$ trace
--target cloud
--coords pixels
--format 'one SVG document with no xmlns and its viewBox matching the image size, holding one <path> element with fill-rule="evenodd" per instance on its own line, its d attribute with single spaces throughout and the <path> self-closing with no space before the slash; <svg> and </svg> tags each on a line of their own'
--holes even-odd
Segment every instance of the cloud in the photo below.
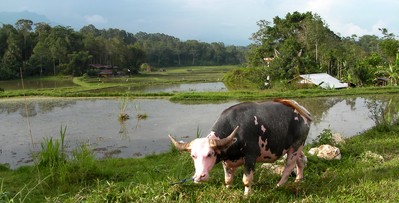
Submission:
<svg viewBox="0 0 399 203">
<path fill-rule="evenodd" d="M 107 19 L 100 15 L 96 14 L 92 15 L 88 15 L 84 16 L 85 21 L 89 24 L 100 24 L 107 23 L 108 21 Z"/>
</svg>

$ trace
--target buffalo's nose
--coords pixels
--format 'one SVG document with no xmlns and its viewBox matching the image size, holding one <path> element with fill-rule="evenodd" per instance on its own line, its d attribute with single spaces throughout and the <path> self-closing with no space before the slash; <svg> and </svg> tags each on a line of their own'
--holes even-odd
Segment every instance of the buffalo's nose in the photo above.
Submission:
<svg viewBox="0 0 399 203">
<path fill-rule="evenodd" d="M 194 182 L 198 183 L 204 180 L 205 178 L 206 180 L 206 174 L 201 174 L 200 176 L 194 177 Z"/>
</svg>

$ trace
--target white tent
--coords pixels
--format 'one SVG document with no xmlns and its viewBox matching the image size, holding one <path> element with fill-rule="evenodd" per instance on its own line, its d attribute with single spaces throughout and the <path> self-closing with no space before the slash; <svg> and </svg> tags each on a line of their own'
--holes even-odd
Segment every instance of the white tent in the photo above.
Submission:
<svg viewBox="0 0 399 203">
<path fill-rule="evenodd" d="M 306 74 L 300 75 L 301 81 L 300 79 L 299 83 L 304 84 L 314 84 L 319 86 L 325 89 L 330 89 L 335 88 L 333 89 L 347 88 L 348 86 L 348 84 L 347 83 L 343 83 L 337 79 L 326 73 L 319 73 L 315 74 Z"/>
</svg>

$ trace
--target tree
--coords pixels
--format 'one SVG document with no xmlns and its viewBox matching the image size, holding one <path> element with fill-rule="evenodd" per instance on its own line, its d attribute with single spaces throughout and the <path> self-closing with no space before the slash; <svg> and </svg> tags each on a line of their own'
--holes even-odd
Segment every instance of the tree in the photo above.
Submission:
<svg viewBox="0 0 399 203">
<path fill-rule="evenodd" d="M 25 61 L 29 58 L 33 47 L 29 46 L 29 47 L 27 46 L 28 42 L 29 39 L 30 41 L 30 33 L 32 30 L 33 21 L 25 19 L 21 19 L 17 21 L 15 25 L 17 30 L 23 37 L 22 57 L 22 60 Z"/>
<path fill-rule="evenodd" d="M 19 75 L 20 71 L 20 69 L 22 66 L 22 52 L 20 48 L 21 41 L 19 37 L 18 33 L 16 29 L 10 25 L 7 25 L 3 27 L 5 30 L 7 36 L 6 43 L 6 48 L 4 53 L 2 57 L 2 67 L 3 71 L 0 71 L 5 74 L 7 74 L 2 76 L 0 77 L 6 79 L 11 79 L 15 78 Z"/>
<path fill-rule="evenodd" d="M 64 67 L 68 64 L 68 54 L 75 51 L 79 51 L 82 47 L 82 41 L 81 37 L 78 33 L 74 32 L 72 28 L 68 27 L 60 26 L 55 26 L 51 31 L 47 38 L 45 43 L 49 45 L 49 48 L 53 62 L 53 74 L 56 75 L 57 73 L 56 68 L 57 66 Z M 64 70 L 59 70 L 62 71 Z"/>
<path fill-rule="evenodd" d="M 395 63 L 395 59 L 396 55 L 399 50 L 399 41 L 395 39 L 395 35 L 392 33 L 388 33 L 388 30 L 385 28 L 380 28 L 379 30 L 381 31 L 384 36 L 383 37 L 379 44 L 381 48 L 382 55 L 386 58 L 387 58 L 387 64 L 390 64 Z"/>
<path fill-rule="evenodd" d="M 251 39 L 255 41 L 255 45 L 251 46 L 252 51 L 248 52 L 253 55 L 248 57 L 253 65 L 257 66 L 264 63 L 263 58 L 268 57 L 276 59 L 276 63 L 273 63 L 270 69 L 272 75 L 279 78 L 290 78 L 294 75 L 307 72 L 306 68 L 313 63 L 313 67 L 316 60 L 315 59 L 315 55 L 310 51 L 309 44 L 313 44 L 312 39 L 315 37 L 306 33 L 311 33 L 312 30 L 316 23 L 309 23 L 318 19 L 313 18 L 313 15 L 309 12 L 302 14 L 298 12 L 288 13 L 284 20 L 277 16 L 273 20 L 273 26 L 270 22 L 263 20 L 258 22 L 258 26 L 260 26 L 260 30 L 253 34 Z"/>
<path fill-rule="evenodd" d="M 80 76 L 88 71 L 89 63 L 92 56 L 90 55 L 88 51 L 81 51 L 77 52 L 73 52 L 73 53 L 68 55 L 69 61 L 67 69 L 62 73 L 66 74 L 69 74 L 75 76 Z"/>
</svg>

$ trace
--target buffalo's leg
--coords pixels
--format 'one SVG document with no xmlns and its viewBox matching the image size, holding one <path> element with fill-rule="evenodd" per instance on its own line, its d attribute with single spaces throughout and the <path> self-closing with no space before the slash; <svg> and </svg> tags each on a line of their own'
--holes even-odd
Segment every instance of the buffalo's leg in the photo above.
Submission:
<svg viewBox="0 0 399 203">
<path fill-rule="evenodd" d="M 231 187 L 233 182 L 234 177 L 234 173 L 236 169 L 235 167 L 230 167 L 224 162 L 222 162 L 223 167 L 225 176 L 225 184 L 227 188 Z"/>
<path fill-rule="evenodd" d="M 244 167 L 243 183 L 245 187 L 244 194 L 245 195 L 246 195 L 250 194 L 251 190 L 251 188 L 253 181 L 253 175 L 255 167 L 256 160 L 251 158 L 247 156 L 245 160 Z"/>
<path fill-rule="evenodd" d="M 297 175 L 295 181 L 296 182 L 297 182 L 301 181 L 304 177 L 304 169 L 306 161 L 306 157 L 303 153 L 302 151 L 298 151 L 298 157 L 296 162 L 297 170 Z"/>
<path fill-rule="evenodd" d="M 282 174 L 282 177 L 278 183 L 277 186 L 281 186 L 282 185 L 287 181 L 289 176 L 297 164 L 298 157 L 302 152 L 303 145 L 297 150 L 293 149 L 295 148 L 290 148 L 287 153 L 287 155 L 285 167 Z M 300 176 L 303 176 L 303 164 L 300 169 L 302 170 L 302 175 Z"/>
</svg>

